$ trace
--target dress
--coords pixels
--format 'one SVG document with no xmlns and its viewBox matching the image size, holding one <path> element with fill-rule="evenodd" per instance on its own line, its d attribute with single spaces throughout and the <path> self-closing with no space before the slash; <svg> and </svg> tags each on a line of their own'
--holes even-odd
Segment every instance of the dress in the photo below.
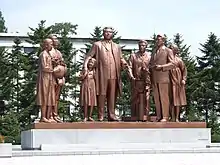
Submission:
<svg viewBox="0 0 220 165">
<path fill-rule="evenodd" d="M 87 73 L 82 72 L 81 75 L 82 81 L 80 91 L 80 105 L 83 106 L 97 106 L 97 98 L 96 93 L 95 78 L 94 80 L 95 76 L 95 72 L 94 70 L 90 71 L 89 72 L 89 69 Z"/>
<path fill-rule="evenodd" d="M 39 65 L 37 81 L 37 105 L 44 106 L 55 106 L 55 87 L 56 81 L 51 71 L 53 70 L 52 61 L 50 54 L 46 51 L 43 51 L 40 56 L 39 61 Z"/>
<path fill-rule="evenodd" d="M 171 73 L 172 92 L 172 104 L 175 106 L 183 106 L 187 104 L 186 99 L 185 89 L 185 85 L 182 84 L 182 80 L 184 80 L 186 81 L 187 70 L 185 65 L 183 61 L 179 57 L 175 56 L 174 60 L 175 68 L 170 71 Z"/>
</svg>

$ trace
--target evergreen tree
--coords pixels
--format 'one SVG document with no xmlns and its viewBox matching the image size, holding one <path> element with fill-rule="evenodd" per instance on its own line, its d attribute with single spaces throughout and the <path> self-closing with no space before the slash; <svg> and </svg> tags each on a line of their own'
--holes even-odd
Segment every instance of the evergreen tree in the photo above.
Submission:
<svg viewBox="0 0 220 165">
<path fill-rule="evenodd" d="M 196 94 L 198 101 L 197 100 L 199 110 L 205 117 L 205 119 L 208 124 L 208 126 L 212 128 L 212 130 L 216 130 L 219 126 L 218 121 L 217 123 L 217 118 L 211 116 L 218 116 L 219 112 L 220 94 L 219 86 L 220 82 L 219 74 L 220 60 L 220 42 L 216 35 L 214 33 L 210 33 L 207 40 L 204 44 L 200 44 L 202 48 L 200 48 L 200 49 L 203 54 L 203 56 L 197 58 L 199 66 L 198 68 L 200 72 L 199 73 L 199 82 Z M 212 132 L 212 136 L 213 135 L 219 134 L 219 132 Z"/>
<path fill-rule="evenodd" d="M 0 124 L 0 135 L 3 135 L 5 138 L 5 143 L 21 144 L 20 143 L 20 126 L 18 118 L 17 113 L 10 111 L 10 112 L 1 117 Z"/>
<path fill-rule="evenodd" d="M 7 33 L 7 29 L 5 25 L 5 21 L 1 11 L 0 12 L 0 32 L 3 33 Z"/>
<path fill-rule="evenodd" d="M 19 143 L 19 139 L 20 133 L 19 135 L 20 126 L 21 124 L 26 122 L 24 118 L 19 118 L 22 114 L 22 109 L 21 94 L 20 94 L 23 88 L 22 87 L 22 77 L 21 73 L 24 59 L 23 60 L 23 55 L 21 51 L 22 47 L 20 45 L 21 43 L 19 38 L 15 38 L 14 42 L 15 44 L 13 47 L 12 52 L 10 52 L 6 53 L 5 58 L 5 66 L 4 71 L 7 77 L 2 83 L 1 91 L 4 97 L 4 99 L 7 103 L 5 106 L 5 114 L 2 118 L 1 124 L 2 122 L 2 126 L 4 129 L 2 133 L 2 134 L 6 136 L 6 141 L 15 143 Z M 13 127 L 14 131 L 11 130 Z"/>
<path fill-rule="evenodd" d="M 102 28 L 100 26 L 96 26 L 94 29 L 93 33 L 90 33 L 91 37 L 90 41 L 88 41 L 90 42 L 85 44 L 87 51 L 91 49 L 93 43 L 99 41 L 103 39 Z"/>
<path fill-rule="evenodd" d="M 7 89 L 6 89 L 4 85 L 8 78 L 9 66 L 8 67 L 7 56 L 8 54 L 6 50 L 4 50 L 6 49 L 1 47 L 0 50 L 0 67 L 1 65 L 0 70 L 1 75 L 0 78 L 0 89 L 2 96 L 2 98 L 0 100 L 2 99 L 3 100 L 8 100 L 10 98 L 10 94 L 9 93 L 8 94 L 6 90 L 9 90 Z"/>
<path fill-rule="evenodd" d="M 62 23 L 55 23 L 55 24 L 51 26 L 52 32 L 53 33 L 60 35 L 62 37 L 75 35 L 77 34 L 76 31 L 78 26 L 77 24 L 73 25 L 73 24 L 69 22 L 66 22 Z"/>
<path fill-rule="evenodd" d="M 24 63 L 23 61 L 26 60 L 23 55 L 22 51 L 22 47 L 20 46 L 21 42 L 19 38 L 15 38 L 13 48 L 11 53 L 8 53 L 7 57 L 8 73 L 7 72 L 8 80 L 7 78 L 4 82 L 4 88 L 6 89 L 5 93 L 9 94 L 10 99 L 9 100 L 10 110 L 17 111 L 15 112 L 19 113 L 20 107 L 19 99 L 20 95 L 21 87 L 22 75 L 21 71 L 23 71 Z"/>
<path fill-rule="evenodd" d="M 156 39 L 157 35 L 154 33 L 151 38 L 151 43 L 149 43 L 149 46 L 148 51 L 152 52 L 150 53 L 154 53 L 154 52 L 156 48 Z"/>
<path fill-rule="evenodd" d="M 119 112 L 119 116 L 127 116 L 131 114 L 131 81 L 128 75 L 127 71 L 123 70 L 121 74 L 122 84 L 122 96 L 118 98 L 116 104 L 116 108 L 117 108 Z M 131 54 L 132 53 L 128 52 L 122 50 L 124 60 L 125 59 L 128 63 L 129 58 Z M 126 47 L 125 45 L 124 47 Z"/>
<path fill-rule="evenodd" d="M 18 111 L 18 106 L 17 95 L 19 87 L 18 82 L 18 73 L 17 75 L 18 67 L 18 60 L 17 56 L 13 57 L 13 59 L 11 55 L 14 53 L 15 47 L 13 47 L 13 49 L 12 53 L 8 53 L 8 52 L 4 47 L 0 47 L 0 71 L 1 75 L 0 80 L 0 109 L 1 113 L 0 120 L 0 134 L 4 136 L 5 136 L 5 142 L 15 143 L 19 143 L 20 142 L 19 135 L 20 131 L 18 117 L 18 113 L 15 111 Z M 5 26 L 5 21 L 2 15 L 2 13 L 0 10 L 0 32 L 6 33 L 7 32 L 7 28 Z"/>
<path fill-rule="evenodd" d="M 80 50 L 81 54 L 80 56 L 80 60 L 78 61 L 78 65 L 81 66 L 83 65 L 84 59 L 87 52 L 88 54 L 88 52 L 91 48 L 94 42 L 96 42 L 102 40 L 103 38 L 102 28 L 100 26 L 96 26 L 93 31 L 93 33 L 90 33 L 91 37 L 89 43 L 87 43 L 85 44 L 86 48 L 86 51 Z"/>
<path fill-rule="evenodd" d="M 7 80 L 7 63 L 6 65 L 7 60 L 6 59 L 7 53 L 4 47 L 0 47 L 0 67 L 1 65 L 0 70 L 1 75 L 0 80 L 0 91 L 2 94 L 2 98 L 0 100 L 4 105 L 4 103 L 3 99 L 4 101 L 7 97 L 3 91 L 2 91 L 4 87 L 3 83 L 5 80 L 6 78 Z M 5 25 L 5 21 L 1 11 L 0 12 L 0 33 L 4 33 L 7 32 L 7 29 Z"/>
</svg>

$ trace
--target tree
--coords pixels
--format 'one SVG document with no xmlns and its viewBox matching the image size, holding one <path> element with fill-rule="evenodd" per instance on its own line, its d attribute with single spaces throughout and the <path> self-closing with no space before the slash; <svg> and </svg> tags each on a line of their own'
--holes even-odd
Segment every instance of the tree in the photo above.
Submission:
<svg viewBox="0 0 220 165">
<path fill-rule="evenodd" d="M 81 49 L 80 52 L 81 54 L 79 60 L 77 61 L 78 65 L 80 68 L 81 70 L 82 68 L 82 67 L 84 60 L 85 56 L 91 48 L 93 43 L 99 41 L 103 39 L 102 30 L 103 29 L 99 26 L 96 26 L 93 31 L 93 33 L 90 33 L 91 37 L 89 43 L 87 43 L 85 44 L 86 48 L 86 50 Z"/>
<path fill-rule="evenodd" d="M 20 142 L 20 126 L 18 118 L 17 113 L 10 111 L 10 112 L 1 117 L 0 122 L 0 135 L 3 135 L 5 138 L 5 142 L 8 143 L 19 144 Z"/>
<path fill-rule="evenodd" d="M 123 70 L 121 74 L 122 84 L 122 96 L 118 98 L 116 104 L 116 108 L 117 108 L 119 112 L 119 116 L 126 116 L 131 114 L 131 81 L 128 75 L 127 71 Z M 127 61 L 129 60 L 129 56 L 132 54 L 129 52 L 127 52 L 122 50 L 123 56 L 123 58 Z M 124 47 L 126 47 L 125 45 Z"/>
<path fill-rule="evenodd" d="M 62 23 L 55 23 L 54 25 L 50 26 L 51 30 L 52 30 L 51 32 L 56 34 L 61 35 L 61 37 L 76 35 L 77 34 L 76 31 L 78 26 L 77 24 L 73 25 L 73 24 L 69 22 L 66 22 Z"/>
<path fill-rule="evenodd" d="M 24 118 L 19 118 L 22 114 L 21 98 L 22 84 L 22 73 L 21 73 L 24 62 L 23 55 L 21 51 L 20 40 L 19 38 L 15 38 L 14 42 L 15 44 L 13 47 L 12 52 L 7 52 L 5 56 L 5 66 L 4 71 L 6 75 L 6 79 L 2 82 L 2 85 L 1 90 L 4 97 L 4 99 L 7 103 L 5 106 L 5 110 L 0 122 L 1 122 L 2 126 L 3 129 L 1 134 L 2 134 L 7 137 L 5 141 L 8 142 L 19 143 L 20 130 L 20 126 L 22 126 L 22 124 L 26 122 Z"/>
<path fill-rule="evenodd" d="M 0 127 L 0 134 L 1 134 L 6 137 L 5 138 L 5 142 L 18 143 L 20 142 L 19 135 L 20 131 L 20 127 L 18 119 L 18 115 L 17 111 L 18 109 L 17 94 L 19 88 L 18 81 L 18 73 L 17 75 L 18 67 L 18 60 L 17 56 L 13 57 L 12 56 L 16 48 L 14 46 L 12 52 L 13 53 L 8 52 L 4 47 L 0 47 L 0 71 L 1 75 L 0 82 L 0 89 L 1 95 L 0 102 L 1 106 Z M 0 32 L 6 33 L 7 32 L 7 28 L 5 26 L 5 21 L 2 15 L 2 13 L 0 10 Z M 14 42 L 16 43 L 16 39 Z"/>
<path fill-rule="evenodd" d="M 1 11 L 0 12 L 0 30 L 1 34 L 3 31 L 3 33 L 7 33 L 7 28 L 5 26 L 5 21 Z"/>
<path fill-rule="evenodd" d="M 7 68 L 6 61 L 7 63 L 6 59 L 7 53 L 4 47 L 0 47 L 0 67 L 1 65 L 0 70 L 1 75 L 0 80 L 0 91 L 2 95 L 1 99 L 0 97 L 0 103 L 1 101 L 4 105 L 4 101 L 6 98 L 5 93 L 2 92 L 4 91 L 2 91 L 4 87 L 3 83 L 7 77 L 7 71 L 6 66 Z M 7 32 L 7 28 L 5 26 L 5 21 L 1 11 L 0 12 L 0 32 L 2 33 Z"/>
<path fill-rule="evenodd" d="M 149 49 L 148 49 L 151 53 L 155 53 L 154 52 L 156 48 L 156 36 L 158 36 L 154 33 L 151 38 L 151 43 L 149 43 Z"/>
<path fill-rule="evenodd" d="M 204 44 L 200 44 L 202 48 L 200 48 L 200 51 L 204 54 L 200 57 L 197 57 L 198 62 L 199 66 L 198 65 L 199 75 L 199 84 L 197 90 L 196 95 L 198 99 L 197 104 L 198 102 L 198 108 L 200 111 L 205 117 L 206 122 L 207 122 L 209 127 L 211 127 L 213 131 L 214 130 L 219 127 L 219 123 L 217 122 L 217 118 L 211 116 L 218 116 L 219 114 L 220 100 L 220 92 L 219 88 L 220 80 L 219 76 L 220 58 L 220 41 L 214 33 L 210 33 L 207 40 Z M 219 134 L 219 130 L 218 132 L 212 132 L 212 135 L 217 134 Z"/>
</svg>

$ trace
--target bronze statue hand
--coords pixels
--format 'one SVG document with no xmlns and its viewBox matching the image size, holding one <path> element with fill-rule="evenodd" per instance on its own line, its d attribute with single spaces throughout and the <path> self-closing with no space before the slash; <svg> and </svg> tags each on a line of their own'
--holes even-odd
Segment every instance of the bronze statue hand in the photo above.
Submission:
<svg viewBox="0 0 220 165">
<path fill-rule="evenodd" d="M 136 80 L 134 76 L 132 75 L 131 74 L 131 79 L 134 80 Z"/>
<path fill-rule="evenodd" d="M 162 69 L 162 65 L 157 65 L 156 64 L 155 69 L 159 71 L 160 70 Z"/>
<path fill-rule="evenodd" d="M 59 72 L 60 70 L 60 68 L 54 68 L 53 72 Z"/>
<path fill-rule="evenodd" d="M 182 85 L 185 85 L 185 80 L 182 80 L 181 84 L 182 82 Z"/>
</svg>

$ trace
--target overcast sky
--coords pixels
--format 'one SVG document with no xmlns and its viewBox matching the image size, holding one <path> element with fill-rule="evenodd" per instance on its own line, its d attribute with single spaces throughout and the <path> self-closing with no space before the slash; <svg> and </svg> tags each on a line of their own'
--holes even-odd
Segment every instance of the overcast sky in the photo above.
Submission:
<svg viewBox="0 0 220 165">
<path fill-rule="evenodd" d="M 113 26 L 119 33 L 122 38 L 149 39 L 153 33 L 160 33 L 167 34 L 168 37 L 172 37 L 176 33 L 181 33 L 185 39 L 185 43 L 191 45 L 191 50 L 192 55 L 197 55 L 201 54 L 198 48 L 200 47 L 199 43 L 204 43 L 210 32 L 213 32 L 220 37 L 220 0 L 138 0 L 61 0 L 0 0 L 0 8 L 6 21 L 6 25 L 9 32 L 15 32 L 26 33 L 29 31 L 29 27 L 36 27 L 40 20 L 46 20 L 48 25 L 54 24 L 56 22 L 69 22 L 79 25 L 77 32 L 78 36 L 89 37 L 95 26 Z"/>
</svg>

